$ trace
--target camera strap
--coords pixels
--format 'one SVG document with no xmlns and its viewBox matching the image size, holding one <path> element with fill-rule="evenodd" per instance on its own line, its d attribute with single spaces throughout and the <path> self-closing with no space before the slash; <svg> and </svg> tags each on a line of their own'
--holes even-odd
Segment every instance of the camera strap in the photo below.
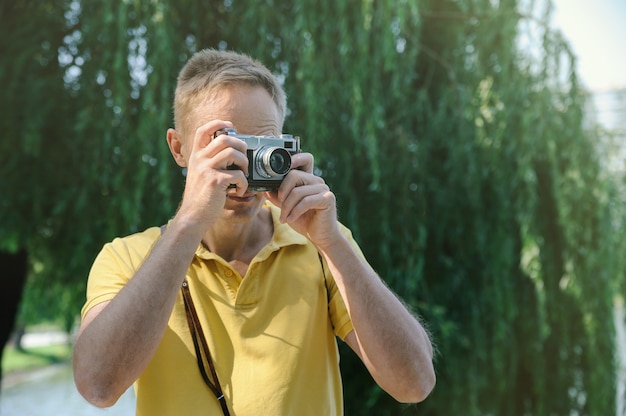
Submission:
<svg viewBox="0 0 626 416">
<path fill-rule="evenodd" d="M 194 346 L 198 367 L 204 381 L 219 402 L 224 416 L 230 416 L 226 400 L 221 387 L 204 333 L 201 326 L 190 292 L 186 278 L 182 284 L 181 289 L 187 320 Z M 214 381 L 213 383 L 209 377 L 204 362 L 208 363 L 209 370 Z M 166 225 L 160 226 L 161 236 L 165 231 Z"/>
<path fill-rule="evenodd" d="M 187 320 L 193 341 L 199 370 L 205 383 L 214 394 L 221 406 L 224 416 L 230 416 L 225 397 L 221 388 L 215 367 L 199 320 L 196 311 L 186 279 L 182 285 L 181 290 L 183 297 Z M 205 365 L 205 360 L 208 364 L 213 383 L 209 377 Z"/>
<path fill-rule="evenodd" d="M 181 286 L 181 290 L 188 324 L 193 342 L 199 370 L 205 383 L 217 399 L 221 407 L 224 416 L 230 416 L 226 400 L 221 387 L 206 339 L 195 308 L 186 278 Z M 330 296 L 324 263 L 321 253 L 318 252 L 318 258 L 321 266 L 328 306 L 330 303 Z M 209 371 L 213 380 L 208 375 L 205 362 L 208 363 Z M 161 228 L 161 235 L 165 230 L 166 226 L 164 224 Z"/>
</svg>

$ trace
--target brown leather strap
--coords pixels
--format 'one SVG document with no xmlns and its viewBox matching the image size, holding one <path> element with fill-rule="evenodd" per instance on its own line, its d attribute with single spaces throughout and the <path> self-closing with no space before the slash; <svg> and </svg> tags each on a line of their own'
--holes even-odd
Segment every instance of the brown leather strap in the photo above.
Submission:
<svg viewBox="0 0 626 416">
<path fill-rule="evenodd" d="M 198 318 L 188 286 L 187 279 L 182 284 L 181 290 L 183 297 L 188 324 L 194 345 L 199 370 L 205 383 L 214 394 L 221 406 L 222 410 L 224 416 L 230 416 L 226 401 L 212 360 L 208 345 Z M 322 255 L 318 252 L 318 256 L 323 274 L 326 292 L 328 308 L 330 306 L 330 294 L 328 290 L 328 284 Z M 214 383 L 212 383 L 206 371 L 204 358 L 202 358 L 203 354 L 209 367 Z M 167 227 L 166 226 L 164 225 L 160 227 L 162 235 Z"/>
<path fill-rule="evenodd" d="M 183 297 L 187 319 L 194 345 L 199 370 L 206 384 L 216 397 L 221 406 L 224 416 L 230 416 L 226 401 L 220 385 L 219 381 L 208 346 L 207 342 L 197 315 L 186 279 L 182 285 L 181 290 Z M 205 367 L 205 359 L 208 364 L 210 372 L 214 382 L 211 382 Z"/>
<path fill-rule="evenodd" d="M 183 298 L 187 320 L 194 345 L 198 367 L 205 383 L 214 394 L 221 406 L 222 410 L 224 416 L 230 416 L 225 397 L 222 391 L 208 346 L 208 345 L 198 318 L 189 289 L 186 279 L 182 285 L 181 290 Z M 211 374 L 215 383 L 211 382 L 206 371 L 204 358 L 202 358 L 203 354 L 208 363 Z M 165 224 L 160 227 L 161 236 L 165 231 L 167 226 Z"/>
</svg>

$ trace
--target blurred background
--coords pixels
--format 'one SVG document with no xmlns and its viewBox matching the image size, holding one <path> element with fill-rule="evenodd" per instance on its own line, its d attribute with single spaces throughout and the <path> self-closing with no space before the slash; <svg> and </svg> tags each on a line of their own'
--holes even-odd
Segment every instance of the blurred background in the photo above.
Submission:
<svg viewBox="0 0 626 416">
<path fill-rule="evenodd" d="M 1 415 L 133 415 L 135 403 L 131 389 L 112 409 L 100 410 L 87 405 L 74 389 L 69 361 L 90 265 L 105 241 L 167 222 L 182 196 L 183 177 L 167 150 L 164 131 L 173 124 L 171 106 L 177 72 L 194 52 L 206 47 L 243 51 L 264 62 L 282 80 L 290 101 L 285 132 L 301 135 L 304 149 L 315 154 L 319 172 L 337 195 L 340 220 L 351 228 L 376 271 L 425 321 L 437 346 L 437 388 L 423 404 L 398 405 L 375 385 L 353 353 L 342 354 L 346 415 L 625 415 L 624 302 L 625 263 L 626 54 L 624 50 L 626 5 L 622 0 L 439 0 L 355 1 L 265 0 L 255 2 L 174 0 L 110 2 L 3 0 L 0 9 L 0 131 L 0 292 L 2 361 Z"/>
</svg>

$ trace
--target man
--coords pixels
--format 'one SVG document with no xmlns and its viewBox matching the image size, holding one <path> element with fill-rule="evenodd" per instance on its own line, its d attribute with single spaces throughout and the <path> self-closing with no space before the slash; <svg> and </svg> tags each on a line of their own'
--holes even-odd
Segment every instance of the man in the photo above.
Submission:
<svg viewBox="0 0 626 416">
<path fill-rule="evenodd" d="M 431 344 L 425 330 L 369 266 L 347 229 L 337 222 L 335 196 L 321 178 L 313 175 L 313 157 L 305 152 L 292 155 L 292 169 L 275 192 L 254 192 L 248 189 L 247 143 L 222 131 L 234 127 L 239 135 L 276 136 L 282 132 L 286 106 L 285 94 L 276 79 L 262 64 L 238 53 L 204 50 L 195 54 L 180 72 L 175 97 L 175 128 L 167 131 L 167 143 L 176 162 L 187 170 L 185 188 L 178 211 L 165 227 L 156 227 L 106 244 L 95 261 L 89 279 L 86 302 L 74 352 L 74 377 L 80 393 L 98 407 L 112 406 L 130 385 L 135 383 L 138 415 L 241 415 L 341 415 L 343 405 L 335 335 L 341 338 L 358 354 L 378 384 L 400 402 L 419 402 L 427 396 L 435 384 Z"/>
</svg>

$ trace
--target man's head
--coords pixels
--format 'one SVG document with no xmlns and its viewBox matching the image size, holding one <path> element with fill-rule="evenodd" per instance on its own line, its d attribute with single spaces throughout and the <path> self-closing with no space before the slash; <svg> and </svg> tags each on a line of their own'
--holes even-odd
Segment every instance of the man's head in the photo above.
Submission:
<svg viewBox="0 0 626 416">
<path fill-rule="evenodd" d="M 279 115 L 279 123 L 281 128 L 284 121 L 286 109 L 286 96 L 284 91 L 275 76 L 262 64 L 246 55 L 228 51 L 221 51 L 210 49 L 206 49 L 195 53 L 180 72 L 175 93 L 174 108 L 175 129 L 184 136 L 193 135 L 193 131 L 189 131 L 189 121 L 197 116 L 196 111 L 204 103 L 210 101 L 221 88 L 236 86 L 259 86 L 266 90 L 276 105 Z"/>
</svg>

